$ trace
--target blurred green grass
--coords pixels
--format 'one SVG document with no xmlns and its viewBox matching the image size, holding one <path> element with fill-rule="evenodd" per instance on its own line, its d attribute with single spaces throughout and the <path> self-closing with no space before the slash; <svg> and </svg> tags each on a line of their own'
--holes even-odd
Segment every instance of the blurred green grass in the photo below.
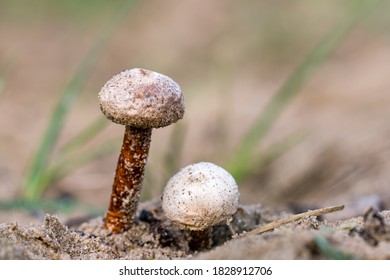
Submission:
<svg viewBox="0 0 390 280">
<path fill-rule="evenodd" d="M 314 243 L 317 248 L 319 254 L 326 259 L 331 260 L 352 260 L 357 259 L 356 257 L 348 253 L 339 250 L 330 244 L 330 242 L 324 237 L 319 235 L 314 239 Z"/>
<path fill-rule="evenodd" d="M 63 160 L 58 160 L 61 164 L 53 164 L 56 160 L 51 158 L 56 143 L 68 113 L 71 109 L 76 99 L 81 93 L 92 71 L 103 51 L 105 46 L 120 24 L 134 6 L 136 1 L 122 1 L 102 32 L 71 78 L 60 97 L 55 107 L 49 123 L 30 165 L 27 170 L 25 180 L 23 186 L 23 198 L 27 200 L 35 200 L 40 199 L 50 185 L 60 178 L 64 169 L 69 169 L 69 166 L 73 166 L 74 162 L 68 164 Z M 86 129 L 77 136 L 61 150 L 62 152 L 59 157 L 61 159 L 68 157 L 69 150 L 73 150 L 82 146 L 105 127 L 105 121 L 101 118 Z M 86 159 L 91 160 L 106 154 L 96 152 L 92 154 L 83 155 Z M 110 149 L 100 147 L 98 151 L 110 151 Z"/>
<path fill-rule="evenodd" d="M 228 169 L 237 180 L 242 180 L 253 170 L 255 157 L 253 156 L 257 147 L 265 137 L 277 119 L 283 112 L 286 107 L 300 91 L 304 84 L 308 82 L 314 73 L 327 59 L 346 37 L 357 23 L 365 17 L 377 3 L 374 1 L 361 0 L 351 5 L 350 13 L 331 29 L 307 55 L 298 66 L 290 75 L 257 118 L 249 130 L 243 137 L 240 142 L 237 149 L 229 160 L 229 164 Z"/>
<path fill-rule="evenodd" d="M 0 98 L 3 93 L 5 84 L 5 78 L 1 77 L 0 78 Z"/>
<path fill-rule="evenodd" d="M 108 10 L 114 10 L 120 1 L 90 0 L 86 0 L 82 1 L 74 0 L 61 1 L 57 0 L 36 0 L 32 1 L 18 0 L 2 0 L 0 3 L 0 16 L 13 21 L 22 22 L 25 20 L 31 20 L 31 18 L 52 18 L 61 19 L 59 18 L 67 19 L 71 18 L 74 22 L 85 22 L 89 20 L 93 20 L 102 15 L 106 14 Z"/>
<path fill-rule="evenodd" d="M 7 66 L 3 63 L 1 63 L 0 66 L 0 97 L 1 97 L 4 91 L 6 83 L 7 77 Z"/>
</svg>

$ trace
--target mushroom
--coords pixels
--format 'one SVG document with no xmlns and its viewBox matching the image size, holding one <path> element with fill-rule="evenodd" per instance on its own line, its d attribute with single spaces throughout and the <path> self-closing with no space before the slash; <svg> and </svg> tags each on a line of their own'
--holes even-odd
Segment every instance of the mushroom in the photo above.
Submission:
<svg viewBox="0 0 390 280">
<path fill-rule="evenodd" d="M 144 69 L 136 68 L 126 70 L 112 77 L 102 88 L 98 95 L 101 110 L 106 117 L 115 123 L 125 125 L 125 130 L 123 142 L 115 174 L 109 206 L 105 220 L 105 227 L 115 233 L 121 232 L 130 228 L 134 220 L 144 176 L 144 170 L 150 145 L 152 128 L 160 128 L 176 122 L 184 116 L 184 98 L 180 86 L 170 78 L 164 75 Z"/>
<path fill-rule="evenodd" d="M 167 219 L 183 230 L 189 230 L 191 238 L 189 244 L 190 250 L 197 250 L 210 247 L 211 240 L 211 227 L 223 223 L 229 224 L 238 207 L 239 199 L 239 193 L 237 185 L 233 177 L 224 169 L 212 163 L 204 162 L 199 162 L 183 168 L 169 180 L 164 190 L 162 198 L 162 208 Z"/>
</svg>

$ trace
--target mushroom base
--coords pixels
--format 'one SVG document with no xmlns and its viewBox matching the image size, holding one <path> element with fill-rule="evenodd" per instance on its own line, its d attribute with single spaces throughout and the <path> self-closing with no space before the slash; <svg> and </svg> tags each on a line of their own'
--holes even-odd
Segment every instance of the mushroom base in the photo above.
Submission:
<svg viewBox="0 0 390 280">
<path fill-rule="evenodd" d="M 201 251 L 206 250 L 211 248 L 212 242 L 212 229 L 211 227 L 204 230 L 198 231 L 189 231 L 189 239 L 188 246 L 190 250 L 194 252 L 197 251 Z"/>
</svg>

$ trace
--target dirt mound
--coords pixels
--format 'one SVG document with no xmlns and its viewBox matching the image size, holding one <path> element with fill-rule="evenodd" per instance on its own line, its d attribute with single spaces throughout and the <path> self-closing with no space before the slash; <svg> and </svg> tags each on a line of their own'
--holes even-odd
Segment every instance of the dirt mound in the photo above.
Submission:
<svg viewBox="0 0 390 280">
<path fill-rule="evenodd" d="M 230 225 L 214 226 L 204 238 L 210 238 L 209 246 L 205 247 L 201 244 L 194 248 L 194 233 L 180 230 L 164 218 L 159 201 L 151 201 L 141 205 L 136 224 L 129 231 L 119 234 L 112 234 L 103 228 L 103 217 L 98 217 L 77 225 L 68 226 L 60 222 L 56 216 L 46 215 L 42 225 L 20 226 L 16 223 L 0 224 L 0 259 L 7 259 L 386 259 L 390 258 L 390 211 L 377 212 L 371 208 L 364 216 L 336 222 L 329 222 L 319 217 L 308 217 L 279 227 L 263 234 L 251 235 L 245 233 L 280 218 L 289 216 L 291 214 L 265 209 L 259 205 L 241 205 Z"/>
</svg>

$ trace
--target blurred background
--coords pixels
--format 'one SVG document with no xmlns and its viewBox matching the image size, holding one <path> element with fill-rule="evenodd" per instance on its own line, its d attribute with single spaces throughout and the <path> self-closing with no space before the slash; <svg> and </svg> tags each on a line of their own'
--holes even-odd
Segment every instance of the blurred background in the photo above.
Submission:
<svg viewBox="0 0 390 280">
<path fill-rule="evenodd" d="M 266 207 L 296 211 L 345 203 L 347 209 L 334 218 L 343 218 L 362 214 L 370 205 L 382 209 L 390 207 L 390 22 L 388 1 L 354 1 L 348 0 L 311 1 L 303 0 L 245 1 L 219 0 L 199 2 L 195 0 L 139 1 L 70 0 L 66 1 L 32 0 L 0 0 L 0 222 L 31 223 L 47 212 L 67 216 L 103 214 L 107 206 L 124 128 L 105 120 L 100 111 L 96 95 L 105 82 L 124 69 L 141 67 L 168 75 L 180 84 L 185 95 L 186 111 L 184 119 L 168 127 L 154 130 L 141 200 L 160 197 L 167 180 L 181 168 L 197 161 L 210 161 L 224 167 L 234 175 L 240 188 L 242 203 L 260 203 Z"/>
</svg>

